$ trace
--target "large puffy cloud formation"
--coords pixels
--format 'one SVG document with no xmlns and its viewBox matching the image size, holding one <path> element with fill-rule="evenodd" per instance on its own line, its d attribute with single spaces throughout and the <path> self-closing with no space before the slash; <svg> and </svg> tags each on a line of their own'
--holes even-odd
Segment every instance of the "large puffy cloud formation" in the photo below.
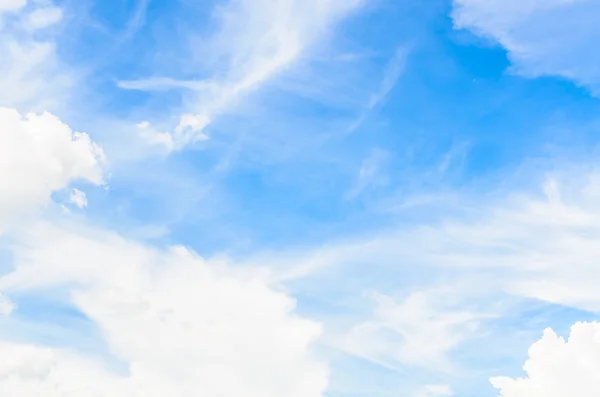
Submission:
<svg viewBox="0 0 600 397">
<path fill-rule="evenodd" d="M 501 397 L 563 397 L 567 396 L 588 397 L 595 397 L 600 395 L 600 323 L 577 323 L 572 328 L 570 336 L 566 341 L 549 328 L 545 331 L 543 337 L 530 348 L 529 358 L 524 367 L 527 374 L 526 378 L 515 379 L 504 377 L 491 378 L 492 385 L 501 391 Z"/>
<path fill-rule="evenodd" d="M 595 94 L 600 94 L 600 72 L 596 66 L 600 60 L 600 55 L 594 50 L 600 36 L 600 29 L 596 22 L 600 17 L 600 5 L 597 1 L 581 0 L 454 0 L 455 9 L 453 15 L 457 27 L 470 29 L 476 33 L 494 39 L 507 49 L 516 71 L 527 76 L 555 75 L 571 79 L 582 85 L 589 87 Z"/>
<path fill-rule="evenodd" d="M 320 325 L 294 315 L 294 301 L 269 285 L 263 271 L 231 268 L 224 263 L 206 261 L 183 248 L 175 248 L 165 251 L 153 249 L 124 239 L 115 234 L 89 229 L 72 232 L 49 225 L 40 225 L 27 231 L 14 251 L 14 270 L 0 279 L 0 291 L 8 297 L 36 294 L 38 300 L 47 291 L 61 291 L 50 300 L 66 296 L 69 304 L 84 315 L 101 331 L 110 354 L 125 366 L 126 370 L 116 371 L 107 364 L 77 352 L 72 342 L 70 351 L 33 345 L 10 343 L 0 344 L 0 395 L 10 397 L 33 395 L 48 397 L 159 397 L 227 396 L 250 397 L 320 397 L 328 383 L 328 366 L 313 356 L 310 345 L 320 335 Z M 11 316 L 19 315 L 18 303 Z"/>
<path fill-rule="evenodd" d="M 103 171 L 104 155 L 102 149 L 90 139 L 87 134 L 74 132 L 57 117 L 49 113 L 23 115 L 14 109 L 0 108 L 0 225 L 16 216 L 22 215 L 26 211 L 47 204 L 50 200 L 53 192 L 66 188 L 73 181 L 84 180 L 97 185 L 103 183 Z"/>
</svg>

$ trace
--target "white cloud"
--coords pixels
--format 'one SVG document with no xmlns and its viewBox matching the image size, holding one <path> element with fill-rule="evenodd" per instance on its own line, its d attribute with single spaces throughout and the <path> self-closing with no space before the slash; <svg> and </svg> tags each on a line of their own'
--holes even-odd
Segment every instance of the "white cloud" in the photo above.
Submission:
<svg viewBox="0 0 600 397">
<path fill-rule="evenodd" d="M 149 122 L 145 121 L 137 124 L 136 127 L 138 132 L 138 136 L 148 145 L 155 146 L 161 146 L 168 151 L 172 151 L 174 144 L 172 135 L 167 132 L 158 132 L 152 128 Z"/>
<path fill-rule="evenodd" d="M 453 392 L 450 386 L 446 385 L 427 385 L 414 396 L 417 397 L 443 397 L 452 396 Z"/>
<path fill-rule="evenodd" d="M 22 115 L 14 109 L 0 108 L 0 192 L 0 223 L 14 219 L 28 211 L 49 203 L 53 192 L 66 188 L 72 181 L 83 180 L 100 185 L 103 181 L 102 165 L 104 161 L 104 155 L 101 148 L 94 143 L 87 134 L 74 132 L 56 116 L 48 113 Z"/>
<path fill-rule="evenodd" d="M 596 285 L 600 272 L 596 258 L 600 257 L 600 175 L 594 170 L 584 166 L 569 168 L 543 184 L 543 194 L 514 191 L 501 195 L 492 200 L 481 196 L 462 196 L 458 208 L 449 203 L 433 202 L 430 208 L 425 202 L 422 208 L 407 208 L 413 214 L 419 211 L 445 214 L 442 219 L 431 216 L 427 224 L 401 224 L 395 229 L 331 244 L 306 253 L 288 253 L 289 265 L 279 268 L 279 277 L 287 279 L 314 274 L 324 267 L 348 264 L 369 263 L 370 272 L 374 263 L 380 271 L 394 272 L 407 266 L 419 273 L 447 270 L 455 273 L 458 280 L 465 276 L 480 277 L 478 288 L 564 305 L 594 312 L 600 312 L 600 291 Z"/>
<path fill-rule="evenodd" d="M 220 115 L 228 111 L 247 94 L 258 88 L 296 60 L 307 48 L 325 35 L 333 24 L 360 5 L 363 0 L 239 0 L 229 2 L 222 7 L 218 8 L 216 14 L 221 25 L 221 29 L 202 50 L 205 58 L 213 60 L 215 65 L 221 65 L 214 72 L 214 77 L 204 81 L 181 81 L 165 78 L 136 81 L 120 82 L 121 88 L 144 89 L 187 88 L 195 91 L 195 99 L 189 106 L 190 112 L 182 116 L 174 134 L 176 148 L 206 137 L 202 131 Z"/>
<path fill-rule="evenodd" d="M 99 396 L 110 396 L 119 397 L 128 395 L 119 389 L 120 383 L 118 378 L 96 363 L 77 356 L 65 351 L 38 347 L 31 345 L 23 345 L 7 343 L 0 343 L 0 353 L 4 359 L 0 362 L 0 392 L 6 396 L 18 396 L 33 395 L 49 397 L 59 397 L 70 396 L 74 397 Z M 134 393 L 129 396 L 139 396 Z"/>
<path fill-rule="evenodd" d="M 127 372 L 116 372 L 94 359 L 69 351 L 13 344 L 0 345 L 0 393 L 7 395 L 82 396 L 122 397 L 187 396 L 198 394 L 249 397 L 321 397 L 329 379 L 327 365 L 313 356 L 310 345 L 320 335 L 320 325 L 294 315 L 294 301 L 266 284 L 262 272 L 254 270 L 235 270 L 222 263 L 207 261 L 180 247 L 164 252 L 140 245 L 103 231 L 82 229 L 69 231 L 46 225 L 27 229 L 14 251 L 15 271 L 0 279 L 0 290 L 9 295 L 14 292 L 31 293 L 51 289 L 65 290 L 73 305 L 84 313 L 101 331 L 112 354 L 127 365 Z"/>
<path fill-rule="evenodd" d="M 69 202 L 75 205 L 80 208 L 84 208 L 87 207 L 88 203 L 86 193 L 75 188 L 71 191 L 71 193 L 69 197 Z"/>
<path fill-rule="evenodd" d="M 494 39 L 507 49 L 515 71 L 526 76 L 534 77 L 548 75 L 561 76 L 573 80 L 579 84 L 590 88 L 596 94 L 600 93 L 600 71 L 594 66 L 600 62 L 600 57 L 595 50 L 600 34 L 600 29 L 596 22 L 600 17 L 600 4 L 594 1 L 584 0 L 496 0 L 489 1 L 475 0 L 454 0 L 453 16 L 456 27 L 469 29 L 477 34 Z"/>
<path fill-rule="evenodd" d="M 496 377 L 491 379 L 493 386 L 501 391 L 501 397 L 562 397 L 566 396 L 593 397 L 600 395 L 600 332 L 600 323 L 577 323 L 572 328 L 571 333 L 567 341 L 560 337 L 550 329 L 545 330 L 543 337 L 530 348 L 529 357 L 524 367 L 528 377 L 515 379 L 506 377 Z"/>
<path fill-rule="evenodd" d="M 24 27 L 29 30 L 37 30 L 46 28 L 55 24 L 59 22 L 62 18 L 62 11 L 59 7 L 53 6 L 45 6 L 47 7 L 36 8 L 30 13 L 25 16 L 23 23 Z"/>
<path fill-rule="evenodd" d="M 447 371 L 450 367 L 449 353 L 464 340 L 473 335 L 482 316 L 475 313 L 453 309 L 443 302 L 444 298 L 438 293 L 431 291 L 414 293 L 398 304 L 392 297 L 379 294 L 371 295 L 376 305 L 372 319 L 356 325 L 343 337 L 339 339 L 339 348 L 349 353 L 391 368 L 396 368 L 400 365 L 414 365 L 434 368 Z"/>
<path fill-rule="evenodd" d="M 14 305 L 5 297 L 1 294 L 0 295 L 0 315 L 10 315 L 14 309 Z"/>
<path fill-rule="evenodd" d="M 27 0 L 0 0 L 0 12 L 14 11 L 18 10 L 22 8 L 27 4 Z"/>
<path fill-rule="evenodd" d="M 49 2 L 40 4 L 35 3 L 27 7 L 15 7 L 11 9 L 17 17 L 19 22 L 0 23 L 0 82 L 0 106 L 12 107 L 22 110 L 57 110 L 64 100 L 65 96 L 72 84 L 73 76 L 60 62 L 57 54 L 55 38 L 51 35 L 46 34 L 42 37 L 36 35 L 36 30 L 49 26 L 59 21 L 62 16 L 62 10 Z M 4 4 L 20 4 L 24 6 L 25 2 L 9 2 Z M 0 2 L 0 13 L 3 6 Z"/>
</svg>

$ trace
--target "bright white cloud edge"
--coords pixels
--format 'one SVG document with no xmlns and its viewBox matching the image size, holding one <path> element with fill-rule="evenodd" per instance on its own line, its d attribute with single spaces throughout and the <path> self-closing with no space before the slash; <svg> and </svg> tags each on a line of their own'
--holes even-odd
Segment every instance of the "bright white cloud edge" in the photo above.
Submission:
<svg viewBox="0 0 600 397">
<path fill-rule="evenodd" d="M 572 328 L 568 341 L 558 336 L 552 329 L 546 329 L 542 338 L 530 347 L 528 359 L 524 366 L 527 376 L 522 378 L 496 377 L 491 379 L 493 386 L 499 390 L 502 397 L 562 397 L 566 396 L 593 397 L 600 395 L 600 380 L 598 376 L 600 372 L 600 323 L 576 323 Z"/>
<path fill-rule="evenodd" d="M 47 112 L 41 114 L 29 113 L 24 115 L 13 109 L 0 107 L 0 192 L 0 228 L 16 221 L 30 212 L 47 205 L 51 202 L 52 193 L 67 188 L 73 181 L 85 181 L 98 186 L 104 182 L 103 167 L 105 163 L 104 151 L 85 134 L 73 131 L 57 117 Z"/>
</svg>

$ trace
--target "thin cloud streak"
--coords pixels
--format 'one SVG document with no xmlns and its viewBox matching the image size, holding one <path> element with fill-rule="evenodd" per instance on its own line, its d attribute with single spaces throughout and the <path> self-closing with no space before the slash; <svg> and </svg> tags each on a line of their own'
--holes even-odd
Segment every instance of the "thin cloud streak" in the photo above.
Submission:
<svg viewBox="0 0 600 397">
<path fill-rule="evenodd" d="M 190 110 L 183 114 L 173 132 L 175 148 L 181 148 L 196 141 L 198 136 L 205 136 L 203 130 L 214 122 L 219 116 L 232 110 L 245 96 L 258 89 L 300 58 L 306 50 L 330 32 L 331 27 L 363 4 L 362 0 L 343 1 L 339 0 L 279 0 L 275 2 L 266 0 L 257 1 L 243 0 L 229 3 L 218 9 L 216 14 L 221 26 L 220 31 L 210 39 L 206 46 L 223 67 L 213 70 L 213 77 L 203 80 L 193 81 L 162 77 L 145 79 L 138 81 L 124 81 L 117 83 L 121 88 L 145 90 L 185 89 L 195 91 L 194 99 L 185 106 Z"/>
</svg>

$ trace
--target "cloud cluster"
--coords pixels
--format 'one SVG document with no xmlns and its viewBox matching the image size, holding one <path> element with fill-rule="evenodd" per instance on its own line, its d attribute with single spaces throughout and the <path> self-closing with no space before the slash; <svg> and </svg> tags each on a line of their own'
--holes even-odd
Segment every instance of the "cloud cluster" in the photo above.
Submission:
<svg viewBox="0 0 600 397">
<path fill-rule="evenodd" d="M 20 295 L 59 289 L 70 298 L 68 303 L 86 316 L 101 332 L 112 355 L 126 366 L 126 373 L 117 373 L 99 362 L 70 351 L 7 343 L 0 346 L 3 359 L 0 368 L 0 394 L 9 396 L 32 395 L 86 397 L 92 395 L 107 397 L 132 396 L 191 396 L 200 392 L 207 395 L 320 397 L 328 383 L 328 366 L 313 356 L 311 344 L 320 334 L 320 325 L 294 315 L 294 300 L 268 286 L 260 270 L 236 270 L 223 263 L 206 261 L 183 248 L 173 248 L 165 252 L 140 245 L 104 231 L 86 229 L 70 231 L 47 225 L 39 225 L 20 238 L 22 244 L 14 250 L 14 271 L 0 278 L 0 290 L 9 297 L 18 291 Z"/>
<path fill-rule="evenodd" d="M 103 174 L 104 154 L 101 148 L 91 140 L 87 134 L 73 131 L 57 117 L 49 113 L 36 114 L 30 113 L 23 115 L 14 109 L 0 108 L 0 192 L 0 225 L 33 209 L 50 203 L 52 193 L 65 188 L 73 181 L 85 181 L 98 185 L 103 183 Z"/>
<path fill-rule="evenodd" d="M 529 349 L 529 358 L 523 367 L 528 377 L 515 379 L 506 377 L 496 377 L 491 379 L 493 386 L 500 391 L 502 397 L 559 397 L 568 396 L 591 397 L 600 395 L 600 379 L 597 375 L 600 371 L 600 323 L 577 323 L 572 328 L 570 336 L 566 341 L 549 328 L 545 331 L 543 337 Z"/>
</svg>

